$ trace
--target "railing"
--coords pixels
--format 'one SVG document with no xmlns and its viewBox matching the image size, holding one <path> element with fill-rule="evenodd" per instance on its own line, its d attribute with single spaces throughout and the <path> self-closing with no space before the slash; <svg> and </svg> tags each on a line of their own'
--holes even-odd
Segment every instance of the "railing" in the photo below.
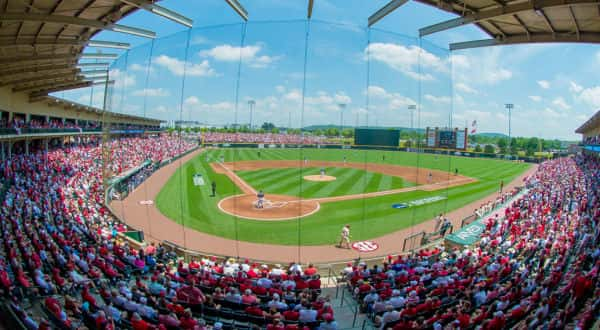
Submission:
<svg viewBox="0 0 600 330">
<path fill-rule="evenodd" d="M 408 246 L 410 251 L 414 250 L 416 248 L 420 247 L 422 242 L 425 235 L 425 231 L 423 231 L 412 234 L 404 239 L 402 250 L 403 252 L 407 252 L 407 242 L 411 242 Z M 415 244 L 419 244 L 416 247 Z"/>
</svg>

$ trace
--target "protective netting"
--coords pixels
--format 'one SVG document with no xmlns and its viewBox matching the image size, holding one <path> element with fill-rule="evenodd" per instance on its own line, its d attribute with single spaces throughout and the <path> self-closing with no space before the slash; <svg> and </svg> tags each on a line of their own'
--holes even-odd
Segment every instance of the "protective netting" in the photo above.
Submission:
<svg viewBox="0 0 600 330">
<path fill-rule="evenodd" d="M 420 224 L 455 207 L 451 202 L 454 189 L 448 187 L 456 175 L 449 149 L 436 149 L 427 145 L 426 129 L 453 130 L 452 113 L 452 83 L 449 51 L 420 39 L 379 30 L 320 21 L 290 21 L 256 22 L 196 28 L 155 40 L 126 52 L 110 67 L 110 79 L 114 81 L 108 111 L 163 120 L 164 131 L 140 130 L 132 126 L 106 135 L 104 146 L 110 156 L 105 165 L 112 174 L 126 177 L 119 199 L 112 203 L 113 210 L 127 223 L 144 231 L 147 238 L 170 242 L 192 250 L 225 255 L 257 257 L 256 248 L 261 258 L 285 261 L 311 261 L 320 245 L 347 259 L 363 256 L 359 250 L 334 249 L 344 225 L 351 225 L 351 242 L 374 241 L 383 253 L 403 251 L 403 239 L 424 230 Z M 398 129 L 400 136 L 396 148 L 353 145 L 354 128 Z M 139 171 L 137 165 L 144 164 L 137 180 L 128 179 L 128 170 Z"/>
</svg>

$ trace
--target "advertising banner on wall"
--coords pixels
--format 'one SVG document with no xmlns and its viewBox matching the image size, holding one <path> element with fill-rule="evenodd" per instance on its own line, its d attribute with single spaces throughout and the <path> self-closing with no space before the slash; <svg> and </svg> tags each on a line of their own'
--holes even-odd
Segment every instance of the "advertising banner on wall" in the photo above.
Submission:
<svg viewBox="0 0 600 330">
<path fill-rule="evenodd" d="M 427 131 L 427 146 L 432 148 L 435 147 L 436 138 L 436 134 L 435 130 L 429 129 Z"/>
<path fill-rule="evenodd" d="M 456 133 L 456 149 L 465 149 L 465 131 L 463 130 L 458 130 Z"/>
</svg>

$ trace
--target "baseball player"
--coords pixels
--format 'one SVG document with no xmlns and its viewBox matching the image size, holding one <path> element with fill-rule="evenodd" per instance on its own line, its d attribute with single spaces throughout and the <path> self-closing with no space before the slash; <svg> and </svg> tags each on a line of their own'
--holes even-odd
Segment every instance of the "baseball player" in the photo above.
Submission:
<svg viewBox="0 0 600 330">
<path fill-rule="evenodd" d="M 258 201 L 257 199 L 256 207 L 260 209 L 262 209 L 264 206 L 264 198 L 265 196 L 263 191 L 261 190 L 260 190 L 257 195 Z"/>
<path fill-rule="evenodd" d="M 321 180 L 325 175 L 325 168 L 322 167 L 320 170 L 320 174 Z"/>
<path fill-rule="evenodd" d="M 350 225 L 348 224 L 346 224 L 342 229 L 340 236 L 340 241 L 338 245 L 338 247 L 343 248 L 350 249 Z"/>
</svg>

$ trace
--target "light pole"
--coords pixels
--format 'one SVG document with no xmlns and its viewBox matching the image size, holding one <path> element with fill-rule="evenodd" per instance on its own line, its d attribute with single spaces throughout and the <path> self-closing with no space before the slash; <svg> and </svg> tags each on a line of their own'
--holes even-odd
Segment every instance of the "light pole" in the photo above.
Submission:
<svg viewBox="0 0 600 330">
<path fill-rule="evenodd" d="M 417 108 L 416 105 L 412 104 L 413 105 L 408 105 L 408 109 L 410 112 L 410 126 L 411 130 L 410 134 L 411 140 L 410 139 L 411 145 L 412 148 L 412 138 L 414 134 L 414 122 L 413 120 L 414 112 L 416 109 Z"/>
<path fill-rule="evenodd" d="M 250 113 L 250 117 L 249 126 L 250 131 L 252 130 L 253 118 L 253 110 L 255 106 L 255 101 L 253 100 L 249 100 L 248 103 Z"/>
<path fill-rule="evenodd" d="M 508 132 L 509 142 L 510 144 L 511 134 L 511 114 L 513 107 L 514 109 L 514 104 L 510 103 L 506 103 L 508 104 L 505 104 L 505 107 L 508 111 Z"/>
<path fill-rule="evenodd" d="M 344 137 L 343 136 L 342 132 L 343 128 L 343 118 L 344 110 L 346 106 L 346 104 L 344 103 L 339 103 L 338 106 L 340 109 L 340 138 Z"/>
<path fill-rule="evenodd" d="M 512 109 L 514 108 L 514 104 L 511 103 L 507 103 L 506 105 L 505 103 L 505 107 L 508 111 L 508 147 L 511 153 L 512 153 L 511 140 L 511 117 Z"/>
</svg>

